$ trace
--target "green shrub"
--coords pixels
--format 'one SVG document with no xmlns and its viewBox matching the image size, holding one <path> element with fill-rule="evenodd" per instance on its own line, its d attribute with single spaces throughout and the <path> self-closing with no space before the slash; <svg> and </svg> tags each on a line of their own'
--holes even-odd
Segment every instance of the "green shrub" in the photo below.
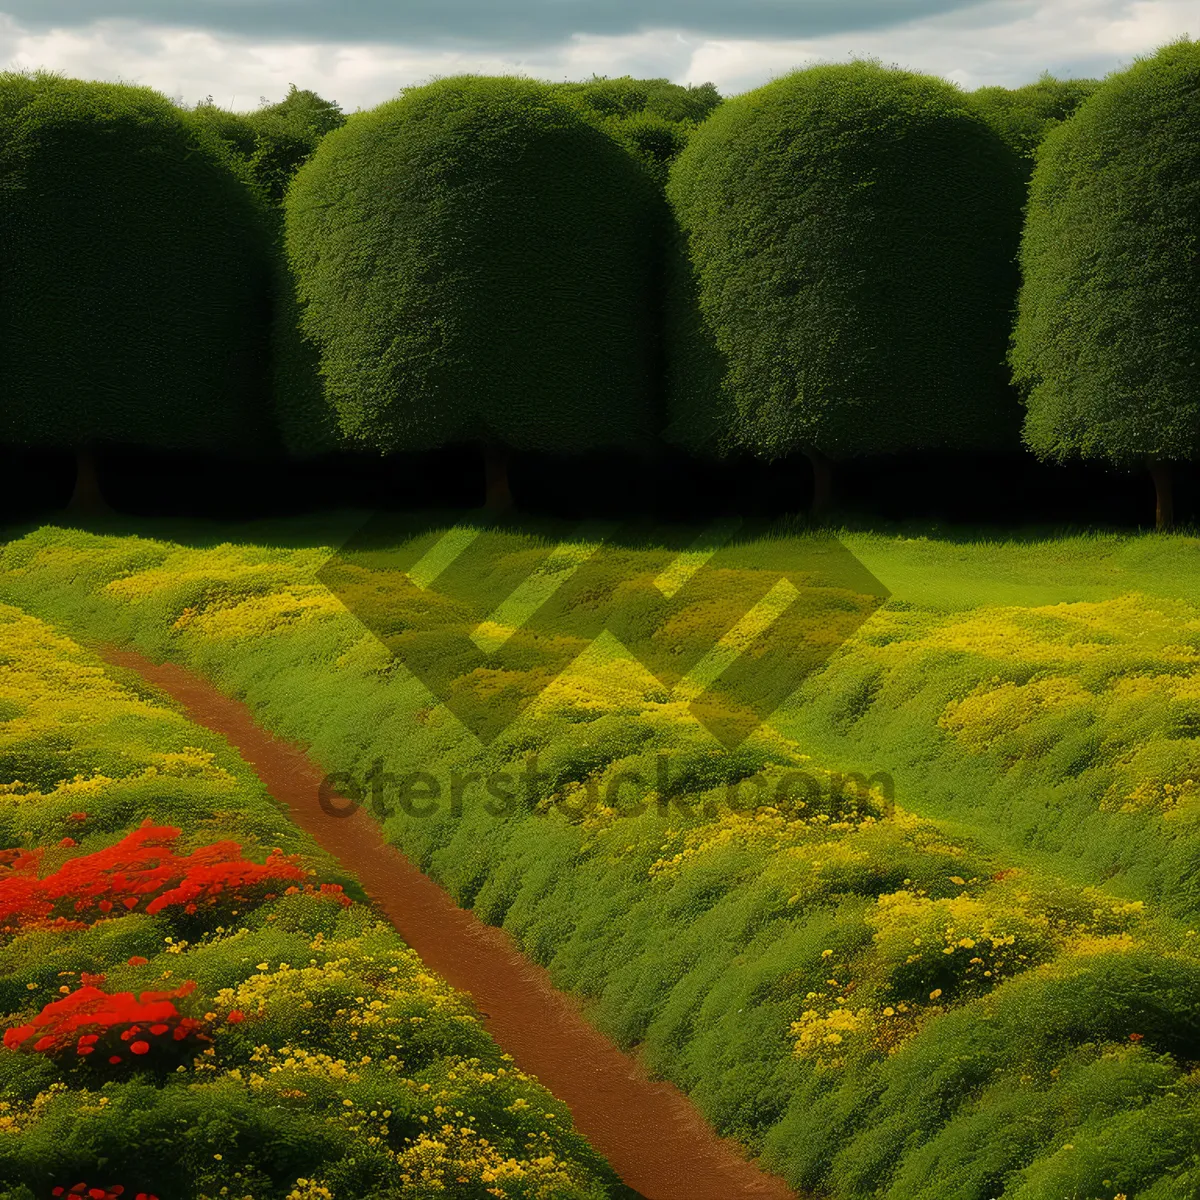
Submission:
<svg viewBox="0 0 1200 1200">
<path fill-rule="evenodd" d="M 384 452 L 478 439 L 523 449 L 565 452 L 632 443 L 650 431 L 653 334 L 648 322 L 653 252 L 653 187 L 625 150 L 547 86 L 520 79 L 459 76 L 405 91 L 400 98 L 353 117 L 326 137 L 297 175 L 286 197 L 287 251 L 298 282 L 302 329 L 320 349 L 322 377 L 345 435 Z"/>
<path fill-rule="evenodd" d="M 1200 345 L 1200 305 L 1191 232 L 1200 216 L 1200 89 L 1200 45 L 1184 38 L 1108 77 L 1071 119 L 1051 131 L 1039 151 L 1020 254 L 1023 279 L 1009 359 L 1026 404 L 1025 440 L 1040 457 L 1103 459 L 1125 468 L 1148 460 L 1164 462 L 1194 458 L 1200 448 L 1200 410 L 1192 381 Z"/>
<path fill-rule="evenodd" d="M 1047 71 L 1037 82 L 1013 89 L 995 86 L 977 88 L 969 94 L 970 101 L 977 105 L 984 118 L 1027 163 L 1027 173 L 1032 173 L 1037 150 L 1049 129 L 1070 118 L 1079 105 L 1100 86 L 1100 81 L 1093 79 L 1058 80 Z"/>
<path fill-rule="evenodd" d="M 106 442 L 201 450 L 268 447 L 274 437 L 265 393 L 268 269 L 266 218 L 237 159 L 224 142 L 152 89 L 10 73 L 0 76 L 0 218 L 8 232 L 0 265 L 0 321 L 5 331 L 2 362 L 6 402 L 0 417 L 0 440 L 41 446 L 78 447 Z"/>
<path fill-rule="evenodd" d="M 1022 186 L 1019 160 L 952 85 L 933 78 L 859 62 L 799 70 L 723 103 L 691 136 L 672 168 L 666 192 L 679 225 L 669 302 L 670 409 L 674 435 L 693 445 L 702 435 L 773 459 L 797 450 L 836 456 L 923 448 L 998 447 L 1016 439 L 1017 411 L 1001 366 L 1017 281 L 1013 260 L 1020 228 Z"/>
</svg>

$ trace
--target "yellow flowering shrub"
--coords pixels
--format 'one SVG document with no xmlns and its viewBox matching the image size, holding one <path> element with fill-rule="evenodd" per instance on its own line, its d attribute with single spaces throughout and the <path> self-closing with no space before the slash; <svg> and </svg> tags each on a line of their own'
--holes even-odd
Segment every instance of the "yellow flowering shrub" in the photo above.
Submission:
<svg viewBox="0 0 1200 1200">
<path fill-rule="evenodd" d="M 551 1199 L 583 1195 L 578 1173 L 552 1153 L 537 1153 L 535 1147 L 527 1158 L 504 1153 L 470 1126 L 445 1123 L 438 1130 L 420 1134 L 397 1157 L 401 1196 L 417 1198 L 437 1194 L 455 1195 L 467 1187 L 482 1188 L 485 1194 L 500 1197 L 515 1196 Z"/>
<path fill-rule="evenodd" d="M 1119 659 L 1127 652 L 1132 635 L 1168 663 L 1194 665 L 1198 650 L 1180 638 L 1180 634 L 1200 632 L 1200 617 L 1188 602 L 1130 592 L 1110 599 L 1026 606 L 984 606 L 950 614 L 921 611 L 878 610 L 851 640 L 882 661 L 893 661 L 926 650 L 948 650 L 1003 662 L 1017 661 L 1043 667 L 1091 665 L 1098 657 Z"/>
<path fill-rule="evenodd" d="M 656 859 L 649 868 L 651 877 L 664 877 L 676 873 L 687 864 L 711 853 L 721 847 L 731 845 L 770 853 L 783 851 L 808 857 L 812 852 L 811 846 L 800 849 L 796 845 L 837 831 L 849 832 L 875 823 L 876 817 L 869 813 L 855 813 L 851 819 L 831 820 L 828 814 L 820 812 L 798 817 L 767 807 L 747 813 L 724 813 L 714 820 L 679 831 L 668 831 L 669 839 L 664 849 L 674 849 L 674 854 Z M 831 852 L 843 865 L 862 860 L 851 848 L 833 850 L 829 843 L 821 843 L 827 848 L 825 860 L 815 859 L 818 870 L 823 862 L 829 865 Z"/>
<path fill-rule="evenodd" d="M 288 1192 L 286 1200 L 336 1200 L 332 1191 L 320 1181 L 315 1179 L 298 1178 L 294 1188 Z"/>
<path fill-rule="evenodd" d="M 1024 872 L 1004 871 L 998 879 L 955 876 L 946 879 L 957 894 L 932 896 L 924 889 L 908 888 L 880 894 L 863 916 L 871 935 L 871 945 L 840 962 L 832 949 L 822 953 L 827 978 L 804 998 L 807 1006 L 791 1027 L 795 1052 L 825 1068 L 845 1066 L 850 1051 L 893 1054 L 931 1018 L 953 1006 L 994 991 L 1005 979 L 1034 970 L 1065 972 L 1082 956 L 1133 951 L 1148 945 L 1140 935 L 1145 912 L 1142 901 L 1121 901 L 1096 889 L 1034 886 Z"/>
<path fill-rule="evenodd" d="M 823 1013 L 816 1009 L 806 1009 L 790 1028 L 795 1040 L 795 1052 L 799 1055 L 814 1058 L 822 1066 L 840 1067 L 845 1065 L 845 1058 L 839 1049 L 850 1039 L 861 1033 L 873 1024 L 874 1013 L 868 1008 L 853 1009 L 836 1002 L 831 1009 Z"/>
<path fill-rule="evenodd" d="M 186 608 L 171 626 L 175 629 L 190 627 L 193 632 L 218 641 L 271 636 L 290 627 L 341 614 L 343 606 L 331 593 L 314 585 L 309 589 L 291 587 L 261 595 L 252 595 L 236 603 L 198 610 Z"/>
<path fill-rule="evenodd" d="M 998 681 L 998 676 L 988 684 L 982 685 L 964 699 L 949 703 L 939 722 L 941 726 L 959 737 L 974 750 L 988 750 L 1006 737 L 1050 711 L 1058 711 L 1070 707 L 1086 707 L 1094 702 L 1095 696 L 1071 677 L 1049 676 L 1023 684 Z"/>
</svg>

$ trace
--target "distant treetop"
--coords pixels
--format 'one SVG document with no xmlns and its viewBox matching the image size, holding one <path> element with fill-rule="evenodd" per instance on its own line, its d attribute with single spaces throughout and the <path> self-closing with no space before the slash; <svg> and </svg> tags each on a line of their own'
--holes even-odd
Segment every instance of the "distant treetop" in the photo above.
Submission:
<svg viewBox="0 0 1200 1200">
<path fill-rule="evenodd" d="M 310 89 L 298 89 L 292 82 L 287 96 L 281 101 L 274 104 L 265 104 L 252 114 L 252 118 L 275 116 L 308 128 L 319 137 L 345 124 L 346 117 L 341 108 L 336 102 L 326 100 Z"/>
<path fill-rule="evenodd" d="M 646 113 L 674 123 L 687 122 L 698 123 L 705 119 L 723 100 L 713 83 L 708 82 L 698 85 L 677 85 L 665 78 L 642 80 L 626 75 L 615 79 L 594 75 L 590 81 L 568 82 L 557 86 L 569 93 L 576 93 L 597 113 L 604 116 L 625 117 Z"/>
<path fill-rule="evenodd" d="M 1064 80 L 1057 79 L 1047 71 L 1036 82 L 1014 89 L 996 86 L 978 88 L 968 94 L 985 119 L 1008 144 L 1029 162 L 1030 168 L 1037 149 L 1051 128 L 1072 116 L 1078 106 L 1100 86 L 1100 81 L 1092 78 Z"/>
</svg>

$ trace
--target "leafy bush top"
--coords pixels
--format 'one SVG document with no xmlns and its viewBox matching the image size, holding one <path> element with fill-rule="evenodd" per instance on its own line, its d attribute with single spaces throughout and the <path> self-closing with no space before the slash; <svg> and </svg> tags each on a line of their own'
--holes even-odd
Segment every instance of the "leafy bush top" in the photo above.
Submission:
<svg viewBox="0 0 1200 1200">
<path fill-rule="evenodd" d="M 944 446 L 996 446 L 1016 437 L 1017 409 L 1002 375 L 1022 200 L 1020 161 L 957 89 L 944 81 L 866 62 L 805 68 L 724 103 L 693 133 L 672 169 L 666 190 L 681 229 L 670 292 L 671 402 L 675 437 L 691 443 L 704 435 L 743 445 L 768 458 L 812 448 L 834 455 Z"/>
<path fill-rule="evenodd" d="M 1100 458 L 1128 466 L 1143 458 L 1190 459 L 1200 452 L 1200 400 L 1195 383 L 1200 354 L 1200 260 L 1196 232 L 1200 222 L 1200 44 L 1184 38 L 1108 78 L 1069 121 L 1052 130 L 1038 152 L 1020 257 L 1023 279 L 1009 359 L 1026 404 L 1025 440 L 1041 457 Z"/>
<path fill-rule="evenodd" d="M 978 107 L 984 118 L 1014 150 L 1027 160 L 1031 172 L 1037 148 L 1051 127 L 1069 118 L 1083 101 L 1093 94 L 1101 82 L 1095 79 L 1057 79 L 1047 71 L 1037 82 L 1013 89 L 993 86 L 979 88 L 969 93 L 969 99 Z"/>
<path fill-rule="evenodd" d="M 7 232 L 0 258 L 0 325 L 5 331 L 0 363 L 7 398 L 0 416 L 0 440 L 65 447 L 104 441 L 192 449 L 264 446 L 271 436 L 264 400 L 268 270 L 265 218 L 240 164 L 223 142 L 149 88 L 8 72 L 0 76 L 0 217 Z"/>
<path fill-rule="evenodd" d="M 319 347 L 325 386 L 347 436 L 383 451 L 424 448 L 477 438 L 546 451 L 570 451 L 635 442 L 650 429 L 653 335 L 648 321 L 654 245 L 654 186 L 625 149 L 547 85 L 524 79 L 466 75 L 406 90 L 399 98 L 351 117 L 328 135 L 294 179 L 286 200 L 286 246 L 298 283 L 304 331 Z"/>
</svg>

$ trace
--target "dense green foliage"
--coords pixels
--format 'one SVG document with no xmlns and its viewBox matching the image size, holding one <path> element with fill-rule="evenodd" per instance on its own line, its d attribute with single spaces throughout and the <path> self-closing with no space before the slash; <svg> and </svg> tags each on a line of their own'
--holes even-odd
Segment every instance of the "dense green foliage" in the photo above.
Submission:
<svg viewBox="0 0 1200 1200">
<path fill-rule="evenodd" d="M 287 261 L 284 245 L 282 201 L 292 177 L 315 150 L 323 136 L 346 121 L 338 105 L 293 84 L 285 100 L 249 113 L 231 113 L 207 102 L 187 111 L 187 118 L 210 128 L 241 156 L 258 191 L 268 204 L 272 246 L 273 302 L 270 336 L 270 368 L 275 417 L 283 443 L 293 453 L 303 455 L 333 450 L 340 444 L 335 412 L 325 397 L 319 370 L 319 351 L 301 332 L 295 278 Z"/>
<path fill-rule="evenodd" d="M 298 169 L 312 154 L 324 135 L 309 127 L 300 125 L 277 115 L 257 113 L 250 115 L 256 137 L 255 147 L 250 159 L 251 170 L 274 204 L 281 204 L 288 185 Z"/>
<path fill-rule="evenodd" d="M 6 397 L 0 416 L 0 441 L 64 447 L 119 442 L 161 447 L 247 450 L 268 444 L 271 434 L 264 389 L 269 267 L 264 213 L 238 160 L 217 137 L 189 121 L 167 99 L 147 88 L 8 73 L 0 77 L 0 217 L 6 233 L 0 264 L 0 370 Z"/>
<path fill-rule="evenodd" d="M 1028 173 L 1032 172 L 1036 151 L 1049 129 L 1069 118 L 1083 101 L 1100 86 L 1100 81 L 1093 79 L 1077 79 L 1061 80 L 1046 72 L 1037 82 L 1013 89 L 996 86 L 978 88 L 969 94 L 969 98 L 979 109 L 983 117 L 1026 162 Z"/>
<path fill-rule="evenodd" d="M 1039 152 L 1020 255 L 1023 279 L 1009 359 L 1026 404 L 1025 441 L 1043 458 L 1103 458 L 1128 467 L 1146 457 L 1168 460 L 1191 459 L 1200 451 L 1200 401 L 1194 381 L 1200 354 L 1200 265 L 1195 232 L 1200 219 L 1200 43 L 1184 39 L 1108 78 L 1070 121 L 1050 131 Z"/>
<path fill-rule="evenodd" d="M 338 103 L 326 100 L 310 89 L 299 89 L 292 83 L 285 99 L 274 104 L 265 104 L 250 116 L 255 123 L 269 119 L 280 119 L 295 127 L 306 129 L 320 137 L 345 123 L 346 117 Z"/>
<path fill-rule="evenodd" d="M 543 632 L 522 630 L 501 690 L 540 688 L 547 663 L 575 660 L 486 751 L 401 664 L 421 644 L 458 654 L 468 576 L 397 591 L 384 554 L 342 554 L 345 576 L 379 601 L 398 660 L 317 580 L 330 550 L 270 548 L 259 531 L 239 547 L 196 531 L 185 543 L 43 530 L 5 548 L 0 579 L 14 598 L 95 638 L 131 640 L 148 653 L 177 658 L 248 701 L 277 732 L 305 740 L 328 770 L 432 770 L 443 784 L 442 803 L 427 817 L 366 797 L 391 839 L 483 917 L 508 929 L 560 984 L 589 998 L 592 1019 L 689 1092 L 720 1130 L 738 1135 L 795 1184 L 844 1200 L 1060 1200 L 1064 1196 L 1193 1197 L 1200 956 L 1186 924 L 1200 909 L 1190 857 L 1200 805 L 1195 649 L 1200 632 L 1196 539 L 1116 538 L 986 544 L 842 535 L 893 595 L 789 704 L 736 752 L 718 753 L 678 696 L 611 647 L 592 646 L 585 617 L 564 599 Z M 830 783 L 829 768 L 893 773 L 897 805 L 889 811 L 877 795 L 837 817 L 819 801 L 804 811 L 762 807 L 748 781 L 801 762 L 814 780 Z M 670 644 L 687 649 L 721 605 L 731 609 L 804 553 L 805 538 L 779 537 L 740 545 L 719 588 L 672 619 Z M 502 596 L 567 529 L 544 528 L 536 538 L 512 529 L 485 532 L 496 560 L 474 585 Z M 456 813 L 445 803 L 452 773 L 521 767 L 535 753 L 542 775 L 511 804 L 486 809 L 475 784 Z M 621 771 L 654 777 L 658 753 L 669 755 L 669 804 L 637 813 L 604 799 Z M 612 581 L 635 611 L 661 568 L 661 551 L 633 545 L 611 561 Z M 654 636 L 633 622 L 621 639 L 651 661 Z M 442 530 L 431 524 L 410 549 L 421 556 Z M 459 688 L 479 684 L 464 662 Z"/>
<path fill-rule="evenodd" d="M 405 91 L 400 98 L 353 117 L 327 137 L 294 179 L 286 199 L 287 251 L 298 281 L 303 329 L 320 348 L 322 375 L 346 436 L 386 452 L 472 440 L 495 441 L 515 448 L 565 452 L 634 442 L 648 433 L 655 340 L 649 320 L 655 241 L 653 185 L 622 146 L 545 85 L 521 79 L 459 76 Z"/>
<path fill-rule="evenodd" d="M 303 457 L 334 451 L 344 444 L 338 426 L 336 410 L 327 398 L 321 373 L 319 349 L 305 334 L 301 326 L 301 308 L 296 294 L 297 280 L 285 254 L 283 215 L 281 211 L 275 220 L 274 303 L 271 332 L 272 343 L 271 378 L 276 420 L 283 443 L 294 456 Z"/>
<path fill-rule="evenodd" d="M 64 1054 L 0 1045 L 0 1188 L 7 1197 L 40 1200 L 83 1180 L 106 1195 L 149 1193 L 186 1200 L 252 1195 L 260 1200 L 319 1200 L 323 1197 L 422 1200 L 441 1194 L 593 1200 L 626 1192 L 573 1128 L 568 1110 L 498 1051 L 467 999 L 433 975 L 371 908 L 337 889 L 363 894 L 307 836 L 296 829 L 226 742 L 153 699 L 139 679 L 105 670 L 93 656 L 45 624 L 5 605 L 0 608 L 0 1009 L 0 1023 L 11 1035 L 38 1015 L 98 987 L 112 1001 L 165 989 L 194 1028 L 195 1043 L 175 1045 L 170 1027 L 115 1021 L 104 1056 L 85 1057 L 70 1034 Z M 239 862 L 292 870 L 280 879 L 206 890 L 201 866 L 188 904 L 152 874 L 174 833 L 186 858 L 233 846 Z M 26 888 L 73 870 L 76 885 L 65 894 L 66 923 L 24 911 Z M 97 866 L 132 837 L 149 838 L 150 857 L 122 871 Z M 145 1041 L 117 1037 L 122 1027 Z"/>
<path fill-rule="evenodd" d="M 694 442 L 696 430 L 713 431 L 770 459 L 801 449 L 834 456 L 939 447 L 997 447 L 1016 437 L 1018 410 L 1004 377 L 1003 360 L 1012 302 L 1023 190 L 1019 160 L 952 85 L 930 77 L 859 62 L 800 70 L 722 104 L 695 132 L 673 166 L 666 190 L 685 240 L 693 284 L 678 262 L 670 293 L 669 398 L 677 436 Z M 718 390 L 703 384 L 719 376 Z"/>
<path fill-rule="evenodd" d="M 593 75 L 592 79 L 556 85 L 562 92 L 579 96 L 587 107 L 603 116 L 626 118 L 646 113 L 676 124 L 687 123 L 698 124 L 723 102 L 714 84 L 686 85 L 673 84 L 665 78 L 637 79 L 627 75 L 613 79 Z"/>
<path fill-rule="evenodd" d="M 590 81 L 564 83 L 556 86 L 558 92 L 575 100 L 596 117 L 620 140 L 624 142 L 660 184 L 665 184 L 669 167 L 686 143 L 688 133 L 723 101 L 714 85 L 709 82 L 698 86 L 673 84 L 665 78 L 641 80 L 626 76 L 615 79 L 594 76 Z"/>
<path fill-rule="evenodd" d="M 346 121 L 337 103 L 325 100 L 311 90 L 299 90 L 292 84 L 285 100 L 247 113 L 237 113 L 222 109 L 208 100 L 185 112 L 189 120 L 209 129 L 228 144 L 245 160 L 256 183 L 274 204 L 280 204 L 292 176 L 314 151 L 324 135 Z"/>
<path fill-rule="evenodd" d="M 182 109 L 187 121 L 210 131 L 231 147 L 239 156 L 248 161 L 254 154 L 257 138 L 254 126 L 246 115 L 224 109 L 209 101 L 197 104 L 194 109 Z"/>
</svg>

